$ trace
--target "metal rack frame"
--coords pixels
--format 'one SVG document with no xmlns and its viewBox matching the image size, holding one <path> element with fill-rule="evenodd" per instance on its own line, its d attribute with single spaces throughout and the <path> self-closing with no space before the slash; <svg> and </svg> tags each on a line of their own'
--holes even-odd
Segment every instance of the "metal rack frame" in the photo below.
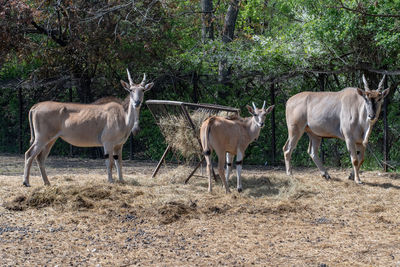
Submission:
<svg viewBox="0 0 400 267">
<path fill-rule="evenodd" d="M 146 104 L 152 114 L 165 139 L 165 134 L 159 124 L 159 119 L 166 115 L 171 113 L 170 108 L 175 109 L 176 113 L 183 115 L 188 125 L 192 130 L 198 141 L 201 148 L 201 142 L 196 128 L 190 116 L 189 110 L 199 109 L 203 109 L 215 114 L 221 111 L 225 111 L 234 113 L 238 116 L 240 111 L 238 108 L 234 108 L 225 106 L 210 104 L 199 104 L 176 101 L 162 100 L 146 100 Z M 159 170 L 164 159 L 171 148 L 169 143 L 163 154 L 152 174 L 152 178 L 155 177 Z M 184 184 L 186 184 L 200 166 L 205 159 L 202 155 L 201 159 L 186 179 Z M 201 154 L 201 150 L 199 153 Z"/>
</svg>

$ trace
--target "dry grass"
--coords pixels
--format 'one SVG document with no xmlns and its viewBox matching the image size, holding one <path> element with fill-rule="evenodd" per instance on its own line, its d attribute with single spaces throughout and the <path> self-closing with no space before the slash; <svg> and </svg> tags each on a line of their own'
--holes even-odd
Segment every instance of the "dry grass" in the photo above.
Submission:
<svg viewBox="0 0 400 267">
<path fill-rule="evenodd" d="M 174 150 L 179 152 L 185 159 L 189 160 L 196 156 L 199 157 L 201 153 L 201 149 L 200 145 L 198 141 L 198 133 L 202 124 L 204 120 L 208 118 L 211 114 L 204 111 L 195 111 L 190 114 L 190 116 L 196 130 L 194 132 L 186 119 L 183 115 L 171 115 L 163 117 L 158 123 L 165 137 L 166 141 L 171 147 Z M 220 112 L 216 115 L 221 116 L 228 116 L 227 112 Z"/>
<path fill-rule="evenodd" d="M 22 187 L 23 158 L 0 156 L 0 249 L 2 258 L 1 265 L 20 266 L 57 266 L 75 265 L 126 266 L 137 265 L 146 266 L 239 265 L 276 266 L 280 265 L 317 266 L 324 264 L 331 266 L 395 266 L 400 263 L 400 240 L 399 225 L 400 181 L 397 175 L 388 175 L 377 172 L 364 172 L 361 176 L 366 183 L 360 187 L 345 179 L 347 171 L 331 170 L 332 181 L 324 181 L 315 169 L 295 170 L 294 177 L 287 177 L 281 169 L 271 170 L 244 165 L 243 178 L 244 193 L 234 192 L 227 196 L 219 183 L 212 194 L 207 193 L 207 179 L 198 177 L 193 177 L 187 186 L 182 183 L 191 168 L 174 166 L 166 168 L 154 179 L 150 178 L 155 163 L 124 162 L 125 183 L 107 184 L 103 160 L 49 159 L 48 172 L 52 186 L 44 188 L 36 167 L 33 167 L 32 188 Z M 233 176 L 229 186 L 233 189 L 236 184 Z"/>
</svg>

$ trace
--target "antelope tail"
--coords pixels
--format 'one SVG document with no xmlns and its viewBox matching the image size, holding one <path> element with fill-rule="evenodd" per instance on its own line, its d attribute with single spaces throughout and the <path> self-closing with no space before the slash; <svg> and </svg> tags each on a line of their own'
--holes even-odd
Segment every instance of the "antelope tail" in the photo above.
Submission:
<svg viewBox="0 0 400 267">
<path fill-rule="evenodd" d="M 206 122 L 206 127 L 202 128 L 201 130 L 203 131 L 202 136 L 203 137 L 201 141 L 203 149 L 203 154 L 206 156 L 211 154 L 211 148 L 209 142 L 209 137 L 211 126 L 215 119 L 214 117 L 210 117 Z"/>
<path fill-rule="evenodd" d="M 31 135 L 30 144 L 32 144 L 35 138 L 34 133 L 32 121 L 32 109 L 30 109 L 28 119 L 29 119 L 30 133 Z"/>
</svg>

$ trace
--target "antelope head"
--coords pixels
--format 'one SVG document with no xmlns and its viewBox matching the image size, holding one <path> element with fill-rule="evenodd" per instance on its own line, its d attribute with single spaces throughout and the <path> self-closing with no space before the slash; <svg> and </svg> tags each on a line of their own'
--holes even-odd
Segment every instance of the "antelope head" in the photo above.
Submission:
<svg viewBox="0 0 400 267">
<path fill-rule="evenodd" d="M 144 93 L 151 89 L 152 88 L 154 84 L 153 82 L 149 83 L 146 84 L 146 75 L 145 73 L 143 79 L 140 84 L 135 84 L 132 79 L 128 69 L 127 68 L 127 72 L 129 83 L 129 84 L 122 80 L 120 81 L 124 89 L 128 91 L 130 94 L 130 102 L 133 107 L 137 109 L 139 109 L 143 101 L 144 97 Z"/>
<path fill-rule="evenodd" d="M 364 98 L 365 104 L 367 110 L 368 118 L 369 121 L 375 121 L 379 115 L 384 98 L 387 96 L 390 90 L 389 88 L 383 90 L 383 85 L 386 75 L 384 75 L 378 86 L 378 90 L 370 90 L 365 77 L 366 76 L 362 75 L 362 79 L 364 84 L 365 91 L 359 88 L 357 88 L 357 90 L 358 94 Z"/>
<path fill-rule="evenodd" d="M 274 105 L 271 106 L 266 109 L 265 108 L 266 101 L 265 100 L 261 109 L 256 108 L 256 107 L 253 101 L 252 103 L 253 107 L 246 105 L 246 107 L 251 115 L 253 116 L 253 119 L 256 125 L 261 128 L 264 126 L 264 122 L 267 114 L 271 112 L 273 110 L 274 106 Z"/>
</svg>

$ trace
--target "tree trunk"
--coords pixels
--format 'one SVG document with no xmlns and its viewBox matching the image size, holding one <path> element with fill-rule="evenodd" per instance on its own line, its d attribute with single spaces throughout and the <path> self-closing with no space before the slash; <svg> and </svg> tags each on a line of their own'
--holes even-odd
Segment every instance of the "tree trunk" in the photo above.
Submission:
<svg viewBox="0 0 400 267">
<path fill-rule="evenodd" d="M 226 44 L 232 41 L 234 37 L 234 32 L 237 18 L 239 10 L 239 6 L 240 0 L 231 0 L 227 12 L 222 33 L 222 41 L 225 45 Z M 228 59 L 224 58 L 220 61 L 219 66 L 219 82 L 223 84 L 229 84 L 230 80 L 229 76 L 230 74 L 230 69 L 227 64 L 227 60 Z"/>
<path fill-rule="evenodd" d="M 225 43 L 231 42 L 233 39 L 234 35 L 234 31 L 237 18 L 239 10 L 239 6 L 240 0 L 231 0 L 230 4 L 229 5 L 225 19 L 222 35 L 222 41 Z"/>
<path fill-rule="evenodd" d="M 213 13 L 213 4 L 212 0 L 201 0 L 202 16 L 202 42 L 204 43 L 208 40 L 206 39 L 213 40 L 214 38 L 213 18 L 212 20 Z"/>
</svg>

